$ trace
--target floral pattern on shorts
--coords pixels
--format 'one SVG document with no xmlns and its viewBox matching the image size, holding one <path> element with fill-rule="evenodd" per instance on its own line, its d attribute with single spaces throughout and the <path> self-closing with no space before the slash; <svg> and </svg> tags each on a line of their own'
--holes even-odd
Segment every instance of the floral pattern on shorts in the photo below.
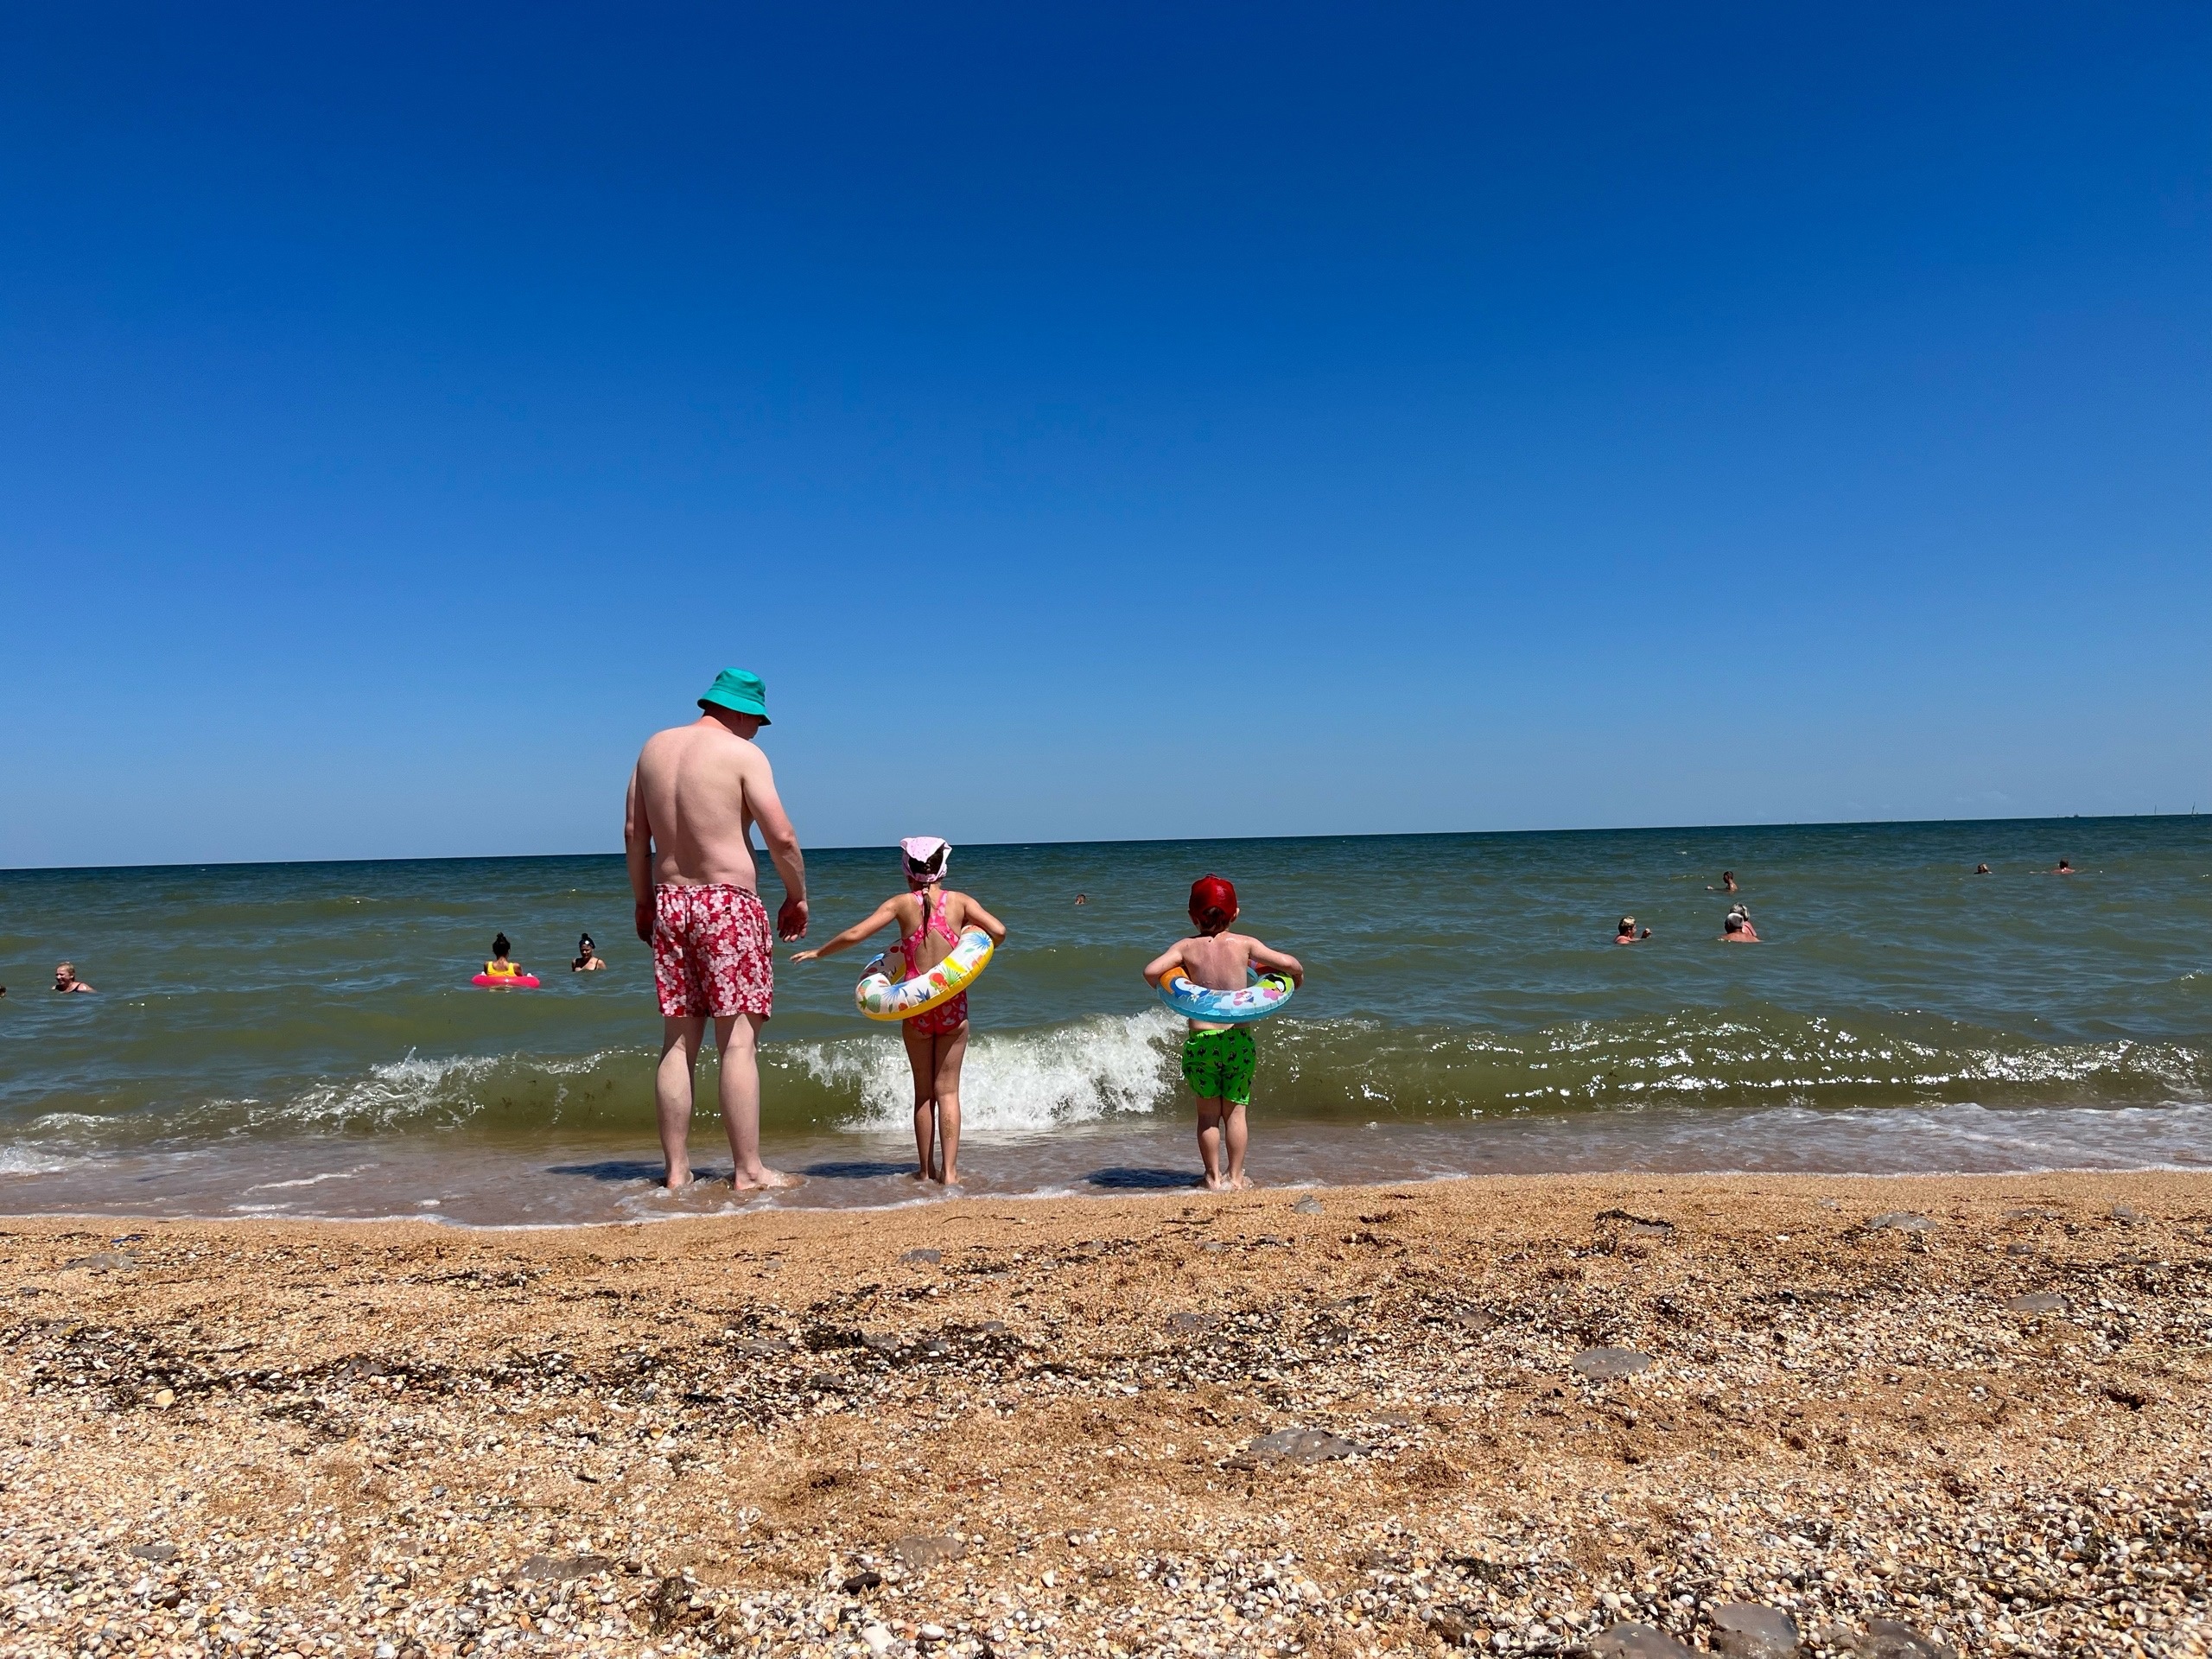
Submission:
<svg viewBox="0 0 2212 1659">
<path fill-rule="evenodd" d="M 772 1002 L 772 938 L 766 909 L 755 891 L 732 884 L 660 887 L 656 890 L 652 948 L 656 988 L 664 1017 L 727 1017 L 742 1014 L 769 1017 Z"/>
</svg>

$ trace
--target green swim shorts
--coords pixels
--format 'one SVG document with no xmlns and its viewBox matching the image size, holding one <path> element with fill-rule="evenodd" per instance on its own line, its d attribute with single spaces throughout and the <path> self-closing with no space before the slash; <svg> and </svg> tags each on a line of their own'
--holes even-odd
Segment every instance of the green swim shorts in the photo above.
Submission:
<svg viewBox="0 0 2212 1659">
<path fill-rule="evenodd" d="M 1181 1058 L 1183 1075 L 1187 1084 L 1202 1100 L 1219 1099 L 1238 1105 L 1249 1104 L 1256 1056 L 1255 1039 L 1249 1030 L 1234 1027 L 1226 1030 L 1195 1031 L 1187 1035 Z"/>
</svg>

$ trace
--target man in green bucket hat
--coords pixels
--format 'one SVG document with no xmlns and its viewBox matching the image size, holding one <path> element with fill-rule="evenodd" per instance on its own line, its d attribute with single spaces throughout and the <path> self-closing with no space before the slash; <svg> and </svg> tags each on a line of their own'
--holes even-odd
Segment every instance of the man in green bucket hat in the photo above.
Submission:
<svg viewBox="0 0 2212 1659">
<path fill-rule="evenodd" d="M 733 1184 L 741 1191 L 786 1185 L 790 1178 L 763 1165 L 759 1152 L 758 1037 L 772 1007 L 772 939 L 759 887 L 750 831 L 757 824 L 785 887 L 775 931 L 789 941 L 806 935 L 808 913 L 804 863 L 798 840 L 777 795 L 770 762 L 753 740 L 768 721 L 763 680 L 747 671 L 726 667 L 698 701 L 699 719 L 656 734 L 644 745 L 629 785 L 625 838 L 638 937 L 652 947 L 664 1036 L 656 1077 L 656 1097 L 666 1187 L 680 1190 L 694 1179 L 687 1151 L 696 1060 L 711 1018 L 720 1055 L 720 1103 L 734 1161 Z"/>
</svg>

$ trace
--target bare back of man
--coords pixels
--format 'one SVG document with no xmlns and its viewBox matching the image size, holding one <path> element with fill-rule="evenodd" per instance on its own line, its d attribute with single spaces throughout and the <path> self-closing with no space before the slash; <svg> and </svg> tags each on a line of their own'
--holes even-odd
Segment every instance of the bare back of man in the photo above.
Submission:
<svg viewBox="0 0 2212 1659">
<path fill-rule="evenodd" d="M 696 1056 L 711 1018 L 720 1055 L 720 1102 L 734 1160 L 734 1185 L 741 1190 L 785 1185 L 790 1179 L 762 1164 L 759 1150 L 758 1035 L 772 1010 L 772 949 L 750 838 L 756 824 L 785 887 L 776 929 L 786 940 L 804 937 L 807 925 L 804 869 L 798 837 L 775 791 L 772 767 L 752 738 L 766 721 L 758 680 L 743 697 L 764 711 L 759 716 L 702 702 L 700 720 L 653 734 L 641 751 L 629 786 L 625 836 L 639 938 L 652 945 L 664 1035 L 655 1087 L 666 1186 L 674 1191 L 691 1184 L 688 1146 Z"/>
</svg>

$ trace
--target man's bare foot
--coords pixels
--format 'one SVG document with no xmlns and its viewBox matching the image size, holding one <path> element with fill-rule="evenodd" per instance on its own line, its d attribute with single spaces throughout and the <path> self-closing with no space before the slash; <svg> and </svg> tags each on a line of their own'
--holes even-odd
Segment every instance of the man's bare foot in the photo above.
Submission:
<svg viewBox="0 0 2212 1659">
<path fill-rule="evenodd" d="M 679 1192 L 696 1183 L 696 1179 L 688 1168 L 680 1173 L 671 1170 L 665 1172 L 659 1185 L 665 1190 L 671 1192 Z"/>
<path fill-rule="evenodd" d="M 749 1174 L 739 1172 L 733 1174 L 733 1189 L 740 1192 L 784 1188 L 793 1185 L 793 1178 L 784 1173 L 767 1168 L 764 1166 Z"/>
</svg>

